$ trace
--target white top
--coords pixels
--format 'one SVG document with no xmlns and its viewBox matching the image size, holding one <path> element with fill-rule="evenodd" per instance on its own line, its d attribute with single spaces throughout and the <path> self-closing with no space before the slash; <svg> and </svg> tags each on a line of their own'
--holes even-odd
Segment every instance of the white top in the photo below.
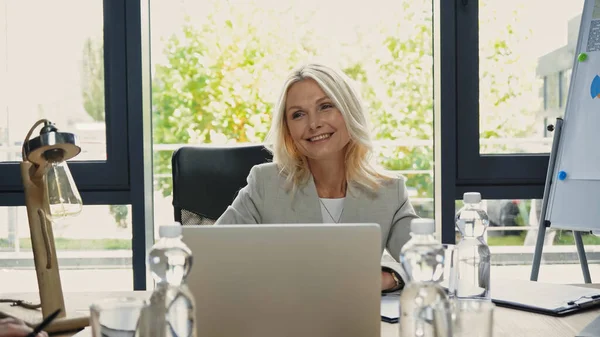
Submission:
<svg viewBox="0 0 600 337">
<path fill-rule="evenodd" d="M 321 211 L 323 220 L 323 223 L 338 223 L 341 218 L 341 215 L 343 210 L 344 202 L 345 198 L 336 198 L 332 199 L 326 198 L 320 198 Z"/>
</svg>

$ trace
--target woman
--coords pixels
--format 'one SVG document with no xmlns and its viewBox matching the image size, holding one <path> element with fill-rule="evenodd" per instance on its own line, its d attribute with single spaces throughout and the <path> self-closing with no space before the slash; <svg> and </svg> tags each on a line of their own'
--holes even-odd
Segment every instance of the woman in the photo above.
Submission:
<svg viewBox="0 0 600 337">
<path fill-rule="evenodd" d="M 33 331 L 33 329 L 25 324 L 23 321 L 14 318 L 8 317 L 10 318 L 4 318 L 0 319 L 0 337 L 25 337 Z M 48 337 L 48 334 L 45 332 L 40 332 L 36 337 Z"/>
<path fill-rule="evenodd" d="M 253 167 L 247 179 L 248 185 L 241 189 L 232 204 L 217 221 L 216 224 L 283 223 L 378 223 L 381 227 L 383 243 L 393 257 L 398 258 L 402 246 L 409 238 L 410 220 L 417 217 L 408 199 L 407 191 L 402 177 L 392 175 L 370 163 L 372 147 L 367 118 L 358 94 L 351 86 L 348 78 L 342 73 L 320 64 L 308 64 L 295 69 L 286 81 L 274 114 L 270 131 L 266 142 L 273 155 L 273 162 Z M 394 291 L 403 287 L 402 272 L 396 262 L 382 262 L 382 292 Z"/>
</svg>

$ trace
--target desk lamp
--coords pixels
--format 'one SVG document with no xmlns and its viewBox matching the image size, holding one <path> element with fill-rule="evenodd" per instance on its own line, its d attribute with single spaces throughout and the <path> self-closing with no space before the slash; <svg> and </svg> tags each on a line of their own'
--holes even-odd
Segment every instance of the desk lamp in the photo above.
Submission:
<svg viewBox="0 0 600 337">
<path fill-rule="evenodd" d="M 80 214 L 82 207 L 82 201 L 66 162 L 81 152 L 76 135 L 70 133 L 60 132 L 50 120 L 43 119 L 36 122 L 29 131 L 23 143 L 22 152 L 22 161 L 20 165 L 34 258 L 43 317 L 46 317 L 58 309 L 62 309 L 59 317 L 64 317 L 66 312 L 57 259 L 52 226 L 53 220 L 67 216 Z M 43 124 L 39 136 L 29 140 L 32 133 L 39 124 Z"/>
</svg>

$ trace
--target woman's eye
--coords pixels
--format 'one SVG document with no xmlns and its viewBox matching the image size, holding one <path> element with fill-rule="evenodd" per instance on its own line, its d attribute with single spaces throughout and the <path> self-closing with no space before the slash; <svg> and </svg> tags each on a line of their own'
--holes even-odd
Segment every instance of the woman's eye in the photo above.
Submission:
<svg viewBox="0 0 600 337">
<path fill-rule="evenodd" d="M 321 108 L 322 109 L 324 110 L 333 108 L 333 105 L 329 103 L 326 103 L 322 105 Z"/>
<path fill-rule="evenodd" d="M 294 112 L 292 115 L 292 119 L 296 119 L 302 116 L 302 112 L 300 111 L 296 111 L 298 112 Z"/>
</svg>

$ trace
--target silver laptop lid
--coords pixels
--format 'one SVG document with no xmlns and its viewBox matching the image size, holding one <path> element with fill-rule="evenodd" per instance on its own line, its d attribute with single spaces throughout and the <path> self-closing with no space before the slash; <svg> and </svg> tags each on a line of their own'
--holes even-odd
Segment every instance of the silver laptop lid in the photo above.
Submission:
<svg viewBox="0 0 600 337">
<path fill-rule="evenodd" d="M 193 255 L 193 266 L 187 282 L 195 298 L 198 336 L 295 337 L 323 337 L 342 336 L 347 337 L 380 336 L 381 240 L 380 227 L 376 224 L 296 224 L 292 225 L 247 225 L 185 226 L 183 230 L 183 241 L 191 248 Z"/>
</svg>

